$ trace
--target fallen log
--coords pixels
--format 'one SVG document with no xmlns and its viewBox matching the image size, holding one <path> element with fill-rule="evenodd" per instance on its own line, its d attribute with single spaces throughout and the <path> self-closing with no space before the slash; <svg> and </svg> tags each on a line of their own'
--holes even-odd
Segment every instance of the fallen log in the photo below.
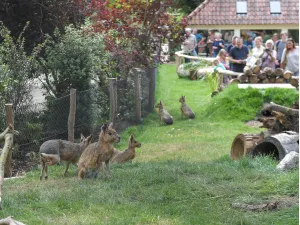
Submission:
<svg viewBox="0 0 300 225">
<path fill-rule="evenodd" d="M 236 160 L 241 158 L 247 155 L 253 148 L 253 147 L 263 139 L 264 135 L 262 133 L 260 134 L 238 134 L 234 139 L 232 143 L 230 156 L 232 160 Z"/>
<path fill-rule="evenodd" d="M 250 151 L 249 155 L 254 157 L 260 155 L 265 155 L 272 156 L 276 159 L 278 160 L 282 160 L 285 156 L 287 154 L 293 151 L 299 152 L 299 135 L 297 132 L 291 131 L 288 131 L 266 137 Z"/>
</svg>

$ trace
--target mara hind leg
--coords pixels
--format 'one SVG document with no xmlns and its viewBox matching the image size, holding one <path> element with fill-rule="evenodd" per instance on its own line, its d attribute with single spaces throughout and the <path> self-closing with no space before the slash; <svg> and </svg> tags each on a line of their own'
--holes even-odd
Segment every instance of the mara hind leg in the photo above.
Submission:
<svg viewBox="0 0 300 225">
<path fill-rule="evenodd" d="M 66 176 L 67 171 L 68 171 L 69 166 L 71 162 L 66 162 L 66 168 L 63 176 Z"/>
<path fill-rule="evenodd" d="M 41 158 L 42 166 L 40 178 L 41 181 L 44 177 L 45 168 L 47 165 L 46 166 L 46 161 L 42 159 Z"/>
</svg>

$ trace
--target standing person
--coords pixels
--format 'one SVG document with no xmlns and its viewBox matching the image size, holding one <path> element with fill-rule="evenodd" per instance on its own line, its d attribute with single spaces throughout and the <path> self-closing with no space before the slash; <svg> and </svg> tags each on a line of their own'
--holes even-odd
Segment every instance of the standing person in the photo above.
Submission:
<svg viewBox="0 0 300 225">
<path fill-rule="evenodd" d="M 277 55 L 276 51 L 272 49 L 274 44 L 272 40 L 270 38 L 268 41 L 267 39 L 265 46 L 267 47 L 264 50 L 262 57 L 262 62 L 261 69 L 265 69 L 263 68 L 268 67 L 272 69 L 273 70 L 275 70 L 275 62 Z"/>
<path fill-rule="evenodd" d="M 278 34 L 276 33 L 275 32 L 272 36 L 272 40 L 274 44 L 274 46 L 275 46 L 278 40 Z"/>
<path fill-rule="evenodd" d="M 221 39 L 221 33 L 216 33 L 215 36 L 215 40 L 213 41 L 213 45 L 212 45 L 214 57 L 216 57 L 218 55 L 219 51 L 225 47 L 225 43 L 224 40 Z"/>
<path fill-rule="evenodd" d="M 197 44 L 195 48 L 195 50 L 198 57 L 200 43 L 203 37 L 202 38 L 201 34 L 199 34 L 197 29 L 195 29 L 197 28 L 193 29 L 193 34 L 195 35 Z"/>
<path fill-rule="evenodd" d="M 232 64 L 232 70 L 235 72 L 243 72 L 243 70 L 246 64 L 246 58 L 248 57 L 249 51 L 248 47 L 244 46 L 243 44 L 243 40 L 241 37 L 237 37 L 239 38 L 236 38 L 236 46 L 232 48 L 231 49 L 229 55 L 229 60 Z"/>
<path fill-rule="evenodd" d="M 291 71 L 293 74 L 293 76 L 299 76 L 299 49 L 298 45 L 296 48 L 295 43 L 295 42 L 292 38 L 288 38 L 290 39 L 287 39 L 286 47 L 283 52 L 282 54 L 281 63 L 281 68 L 282 68 L 286 71 Z"/>
<path fill-rule="evenodd" d="M 206 57 L 208 57 L 209 55 L 211 58 L 213 53 L 212 49 L 212 45 L 215 39 L 215 32 L 213 30 L 209 30 L 208 33 L 206 43 L 207 43 L 206 50 Z"/>
<path fill-rule="evenodd" d="M 191 32 L 191 28 L 186 28 L 185 31 L 185 38 L 186 38 L 184 42 L 183 43 L 183 53 L 186 55 L 197 56 L 195 49 L 195 48 L 197 44 L 195 34 L 194 36 Z M 185 63 L 190 62 L 190 59 L 186 58 L 185 59 Z"/>
<path fill-rule="evenodd" d="M 262 62 L 261 60 L 262 54 L 263 56 L 264 50 L 265 49 L 262 45 L 262 38 L 259 36 L 254 39 L 255 45 L 255 46 L 252 50 L 252 56 L 254 56 L 258 61 L 257 65 L 259 65 L 260 66 Z"/>
<path fill-rule="evenodd" d="M 231 49 L 236 46 L 236 40 L 237 36 L 233 36 L 232 39 L 232 43 L 228 46 L 227 51 L 228 55 L 229 54 Z M 231 71 L 232 69 L 232 64 L 229 60 L 229 67 Z"/>
<path fill-rule="evenodd" d="M 275 45 L 275 49 L 277 53 L 276 68 L 280 68 L 280 66 L 282 54 L 286 46 L 286 44 L 288 36 L 287 32 L 282 32 L 281 35 L 281 40 L 277 41 L 277 43 Z"/>
</svg>

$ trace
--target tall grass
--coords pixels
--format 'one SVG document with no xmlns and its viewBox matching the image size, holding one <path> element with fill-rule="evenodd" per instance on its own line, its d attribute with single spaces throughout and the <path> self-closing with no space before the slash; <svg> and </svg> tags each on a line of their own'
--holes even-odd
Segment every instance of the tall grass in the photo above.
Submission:
<svg viewBox="0 0 300 225">
<path fill-rule="evenodd" d="M 115 146 L 119 149 L 126 149 L 129 134 L 134 133 L 136 139 L 142 143 L 142 148 L 137 148 L 137 155 L 133 163 L 118 165 L 112 165 L 112 179 L 102 178 L 86 180 L 78 180 L 76 176 L 76 168 L 72 167 L 67 177 L 62 177 L 64 169 L 63 165 L 49 167 L 49 181 L 39 181 L 39 170 L 35 169 L 26 174 L 24 179 L 5 180 L 3 194 L 3 209 L 0 213 L 1 217 L 12 215 L 17 219 L 27 224 L 150 224 L 254 224 L 298 224 L 298 206 L 294 202 L 276 211 L 268 212 L 248 212 L 232 207 L 232 203 L 260 204 L 277 200 L 298 199 L 299 169 L 288 172 L 280 172 L 275 169 L 277 162 L 268 157 L 246 158 L 239 161 L 232 161 L 229 156 L 232 140 L 238 133 L 259 133 L 261 129 L 247 127 L 242 120 L 254 118 L 260 105 L 264 100 L 263 94 L 255 90 L 247 90 L 251 94 L 245 94 L 244 104 L 241 96 L 231 97 L 240 99 L 239 103 L 230 102 L 231 107 L 215 106 L 222 103 L 222 99 L 232 91 L 237 92 L 236 88 L 228 89 L 212 99 L 207 83 L 203 81 L 192 81 L 185 79 L 179 79 L 175 72 L 175 65 L 164 65 L 158 69 L 156 100 L 162 100 L 169 112 L 174 118 L 174 124 L 170 126 L 162 125 L 155 111 L 145 118 L 141 125 L 131 127 L 122 133 L 122 142 Z M 179 97 L 185 94 L 187 103 L 197 115 L 195 120 L 181 119 Z M 241 114 L 248 113 L 247 117 L 240 115 L 234 116 L 237 112 Z M 257 100 L 248 105 L 254 95 Z"/>
</svg>

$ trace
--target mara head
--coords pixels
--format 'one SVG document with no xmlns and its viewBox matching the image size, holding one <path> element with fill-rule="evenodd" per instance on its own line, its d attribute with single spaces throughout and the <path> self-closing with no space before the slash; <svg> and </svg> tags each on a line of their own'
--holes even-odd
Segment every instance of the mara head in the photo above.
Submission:
<svg viewBox="0 0 300 225">
<path fill-rule="evenodd" d="M 129 147 L 141 147 L 141 143 L 135 140 L 133 134 L 131 134 L 129 138 Z"/>
<path fill-rule="evenodd" d="M 89 135 L 86 139 L 82 133 L 81 135 L 80 144 L 86 147 L 91 143 L 92 138 L 92 134 L 90 135 Z"/>
<path fill-rule="evenodd" d="M 120 142 L 120 137 L 114 128 L 112 123 L 108 124 L 104 124 L 101 128 L 101 130 L 99 139 L 107 143 L 116 143 Z"/>
<path fill-rule="evenodd" d="M 181 96 L 181 99 L 180 97 L 179 102 L 184 103 L 185 103 L 185 96 Z"/>
<path fill-rule="evenodd" d="M 162 101 L 158 101 L 160 102 L 156 104 L 155 107 L 158 108 L 163 108 L 163 104 Z"/>
</svg>

